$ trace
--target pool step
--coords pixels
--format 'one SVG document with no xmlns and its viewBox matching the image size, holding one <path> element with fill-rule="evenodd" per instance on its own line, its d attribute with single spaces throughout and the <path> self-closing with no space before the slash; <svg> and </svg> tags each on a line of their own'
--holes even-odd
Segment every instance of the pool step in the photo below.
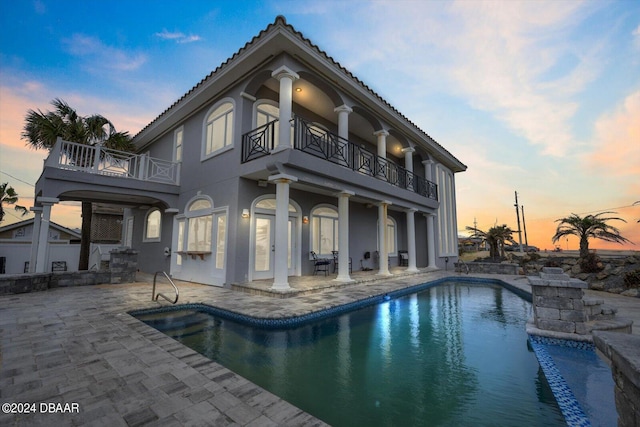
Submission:
<svg viewBox="0 0 640 427">
<path fill-rule="evenodd" d="M 632 320 L 616 317 L 615 319 L 597 320 L 586 322 L 585 325 L 589 334 L 593 331 L 602 331 L 619 332 L 631 334 L 632 330 L 632 326 L 633 322 Z"/>
<path fill-rule="evenodd" d="M 604 300 L 595 298 L 583 298 L 583 303 L 585 311 L 587 317 L 587 321 L 608 320 L 613 320 L 617 312 L 617 308 L 610 306 L 604 305 Z"/>
</svg>

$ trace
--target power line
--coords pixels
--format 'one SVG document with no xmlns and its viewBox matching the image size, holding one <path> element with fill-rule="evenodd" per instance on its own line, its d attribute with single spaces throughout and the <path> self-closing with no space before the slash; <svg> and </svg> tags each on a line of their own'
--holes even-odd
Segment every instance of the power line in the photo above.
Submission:
<svg viewBox="0 0 640 427">
<path fill-rule="evenodd" d="M 0 173 L 3 173 L 12 178 L 23 183 L 32 186 L 30 187 L 35 187 L 35 185 L 25 181 L 10 174 L 4 171 L 0 171 Z"/>
</svg>

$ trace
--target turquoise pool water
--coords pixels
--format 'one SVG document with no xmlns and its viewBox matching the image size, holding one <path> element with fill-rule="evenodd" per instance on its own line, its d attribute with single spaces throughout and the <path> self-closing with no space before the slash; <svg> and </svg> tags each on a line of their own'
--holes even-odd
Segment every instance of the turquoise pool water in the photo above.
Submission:
<svg viewBox="0 0 640 427">
<path fill-rule="evenodd" d="M 188 309 L 135 316 L 143 321 L 333 426 L 409 426 L 413 425 L 430 426 L 565 426 L 564 419 L 534 355 L 528 347 L 524 321 L 530 317 L 531 304 L 498 285 L 449 283 L 329 318 L 278 329 L 249 326 L 199 310 Z"/>
</svg>

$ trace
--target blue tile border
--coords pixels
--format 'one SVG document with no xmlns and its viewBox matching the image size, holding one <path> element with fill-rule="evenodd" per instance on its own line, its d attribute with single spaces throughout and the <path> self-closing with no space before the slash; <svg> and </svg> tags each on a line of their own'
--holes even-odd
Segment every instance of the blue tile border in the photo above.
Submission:
<svg viewBox="0 0 640 427">
<path fill-rule="evenodd" d="M 568 426 L 585 427 L 590 427 L 591 423 L 558 369 L 555 364 L 552 358 L 546 350 L 540 339 L 545 337 L 534 336 L 530 335 L 529 342 L 535 354 L 549 384 L 566 422 Z M 570 340 L 560 340 L 568 342 Z M 552 341 L 557 339 L 548 339 Z"/>
<path fill-rule="evenodd" d="M 535 343 L 545 345 L 553 345 L 573 348 L 583 350 L 591 351 L 595 351 L 595 347 L 592 342 L 571 340 L 559 338 L 548 337 L 530 334 L 529 335 L 529 340 Z"/>
</svg>

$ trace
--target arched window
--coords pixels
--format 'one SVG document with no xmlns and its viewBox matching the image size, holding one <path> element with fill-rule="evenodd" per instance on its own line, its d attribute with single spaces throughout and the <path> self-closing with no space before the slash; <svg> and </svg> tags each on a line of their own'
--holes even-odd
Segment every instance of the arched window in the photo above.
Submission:
<svg viewBox="0 0 640 427">
<path fill-rule="evenodd" d="M 145 227 L 144 242 L 151 242 L 160 241 L 161 233 L 161 222 L 162 214 L 158 208 L 149 210 L 146 216 L 145 223 Z"/>
<path fill-rule="evenodd" d="M 271 101 L 262 101 L 256 104 L 256 128 L 260 127 L 279 119 L 279 107 Z M 279 127 L 276 123 L 273 129 L 273 141 L 264 141 L 270 146 L 275 146 L 279 138 Z M 271 138 L 271 132 L 266 133 L 267 138 Z"/>
<path fill-rule="evenodd" d="M 189 204 L 185 213 L 188 222 L 187 227 L 187 252 L 193 252 L 207 253 L 211 252 L 213 219 L 212 206 L 210 199 L 200 198 L 194 200 Z"/>
<path fill-rule="evenodd" d="M 232 102 L 226 101 L 216 106 L 210 111 L 206 117 L 204 125 L 203 157 L 207 158 L 224 149 L 232 147 L 233 141 L 233 131 L 234 107 Z"/>
<path fill-rule="evenodd" d="M 331 206 L 324 205 L 314 208 L 311 212 L 311 249 L 319 256 L 328 257 L 332 257 L 332 251 L 338 251 L 338 237 L 339 223 L 337 210 Z"/>
</svg>

